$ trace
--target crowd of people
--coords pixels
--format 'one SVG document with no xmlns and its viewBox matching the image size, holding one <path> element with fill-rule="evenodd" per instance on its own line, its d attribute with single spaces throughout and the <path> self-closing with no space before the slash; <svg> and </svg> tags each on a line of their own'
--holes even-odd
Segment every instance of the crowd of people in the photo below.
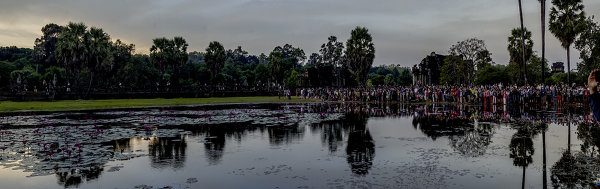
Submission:
<svg viewBox="0 0 600 189">
<path fill-rule="evenodd" d="M 418 85 L 399 87 L 361 88 L 300 88 L 296 90 L 296 95 L 302 98 L 312 99 L 316 99 L 324 101 L 341 101 L 370 102 L 404 102 L 417 103 L 421 102 L 442 103 L 477 104 L 482 104 L 495 105 L 516 103 L 517 104 L 556 105 L 572 104 L 579 105 L 588 104 L 590 92 L 587 86 L 547 85 L 525 86 L 506 86 L 500 84 L 496 85 L 476 86 L 449 86 L 445 85 L 427 86 L 420 86 Z"/>
</svg>

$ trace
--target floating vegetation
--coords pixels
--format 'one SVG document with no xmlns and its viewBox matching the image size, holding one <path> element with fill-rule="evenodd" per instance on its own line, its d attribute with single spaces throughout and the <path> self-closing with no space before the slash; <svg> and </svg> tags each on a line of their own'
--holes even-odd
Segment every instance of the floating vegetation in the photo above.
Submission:
<svg viewBox="0 0 600 189">
<path fill-rule="evenodd" d="M 16 113 L 0 116 L 0 166 L 6 172 L 25 172 L 27 176 L 19 180 L 35 182 L 55 176 L 59 187 L 91 187 L 95 183 L 118 188 L 226 188 L 243 186 L 269 188 L 288 186 L 300 188 L 374 188 L 404 187 L 409 188 L 476 188 L 500 180 L 520 179 L 526 174 L 544 174 L 548 184 L 558 187 L 585 187 L 595 185 L 599 176 L 598 151 L 598 127 L 578 124 L 585 119 L 566 120 L 560 123 L 538 121 L 535 116 L 556 115 L 565 118 L 564 114 L 549 114 L 543 111 L 513 116 L 498 114 L 477 113 L 477 108 L 457 109 L 449 107 L 380 106 L 341 104 L 239 104 L 241 105 L 153 108 L 127 110 L 83 111 L 39 114 L 33 113 Z M 543 141 L 565 141 L 566 146 L 573 148 L 572 152 L 566 153 L 556 162 L 553 158 L 542 164 L 541 153 L 549 152 L 547 157 L 559 157 L 564 147 L 553 142 L 542 146 L 548 150 L 536 148 Z M 577 139 L 572 144 L 566 134 L 574 134 L 569 126 L 577 125 Z M 161 178 L 149 180 L 142 175 L 128 175 L 133 171 L 144 172 Z M 521 184 L 532 186 L 537 184 L 527 177 Z M 238 181 L 222 182 L 214 178 L 225 178 Z M 517 171 L 524 174 L 505 174 L 507 171 Z M 128 176 L 125 181 L 114 180 L 122 176 Z M 503 187 L 512 187 L 516 182 Z"/>
<path fill-rule="evenodd" d="M 149 155 L 143 153 L 119 150 L 108 144 L 114 141 L 133 138 L 143 138 L 147 140 L 154 138 L 167 138 L 191 134 L 191 132 L 176 127 L 179 126 L 211 126 L 241 125 L 250 126 L 256 125 L 271 126 L 295 126 L 334 120 L 342 118 L 344 114 L 326 114 L 322 112 L 309 113 L 301 106 L 282 107 L 274 108 L 235 108 L 227 109 L 171 110 L 163 108 L 146 109 L 133 111 L 122 110 L 116 111 L 54 113 L 41 115 L 33 113 L 23 113 L 16 115 L 0 117 L 0 166 L 32 173 L 28 176 L 60 175 L 65 182 L 84 179 L 86 173 L 102 168 L 109 161 L 124 160 Z M 104 171 L 111 172 L 119 171 L 124 166 L 113 166 Z M 191 178 L 186 182 L 191 183 L 197 182 L 196 178 Z M 172 142 L 180 142 L 181 139 L 168 139 Z"/>
<path fill-rule="evenodd" d="M 99 165 L 105 165 L 108 161 L 119 160 L 127 160 L 136 157 L 144 156 L 144 154 L 134 153 L 126 153 L 115 151 L 112 146 L 104 144 L 112 141 L 129 138 L 169 137 L 184 134 L 190 133 L 180 129 L 164 129 L 152 131 L 140 131 L 133 128 L 105 127 L 101 125 L 86 125 L 84 126 L 47 126 L 36 128 L 30 128 L 3 130 L 1 135 L 0 145 L 3 150 L 0 154 L 0 166 L 11 167 L 16 170 L 22 170 L 25 172 L 31 172 L 31 176 L 36 176 L 47 175 L 57 173 L 65 173 L 74 172 L 74 176 L 78 176 L 76 173 L 87 170 Z M 111 168 L 112 172 L 118 170 Z"/>
</svg>

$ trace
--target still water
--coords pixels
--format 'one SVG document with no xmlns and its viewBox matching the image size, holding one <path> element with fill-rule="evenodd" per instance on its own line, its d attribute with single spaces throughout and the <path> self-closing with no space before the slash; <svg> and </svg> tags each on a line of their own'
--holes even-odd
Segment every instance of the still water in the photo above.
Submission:
<svg viewBox="0 0 600 189">
<path fill-rule="evenodd" d="M 591 187 L 597 182 L 599 165 L 600 128 L 587 124 L 588 112 L 582 107 L 533 109 L 500 107 L 397 105 L 334 104 L 252 104 L 240 105 L 93 111 L 42 114 L 26 113 L 0 116 L 1 131 L 0 188 L 209 188 L 518 188 Z"/>
</svg>

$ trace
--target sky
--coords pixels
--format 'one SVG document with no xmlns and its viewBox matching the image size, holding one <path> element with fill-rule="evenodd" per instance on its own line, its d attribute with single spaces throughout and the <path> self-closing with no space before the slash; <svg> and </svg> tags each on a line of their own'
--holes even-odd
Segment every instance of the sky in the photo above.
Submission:
<svg viewBox="0 0 600 189">
<path fill-rule="evenodd" d="M 269 53 L 277 46 L 288 44 L 303 49 L 307 56 L 318 51 L 331 35 L 337 36 L 339 41 L 346 42 L 350 35 L 351 30 L 358 26 L 367 27 L 373 38 L 376 50 L 374 65 L 398 64 L 402 66 L 411 66 L 420 62 L 424 57 L 432 52 L 448 55 L 448 49 L 459 41 L 474 37 L 484 40 L 492 55 L 493 61 L 499 64 L 507 64 L 509 60 L 507 48 L 507 39 L 511 29 L 519 27 L 518 0 L 314 0 L 51 0 L 1 0 L 0 5 L 0 46 L 14 46 L 32 48 L 35 40 L 42 35 L 41 28 L 48 23 L 65 25 L 69 22 L 82 22 L 87 25 L 101 28 L 110 35 L 113 40 L 120 39 L 125 42 L 135 44 L 137 53 L 147 54 L 154 38 L 183 36 L 189 44 L 188 51 L 203 51 L 211 41 L 220 41 L 226 49 L 235 49 L 238 45 L 251 54 Z M 540 7 L 538 0 L 523 0 L 523 6 L 525 27 L 533 32 L 534 49 L 541 57 L 541 44 Z M 566 52 L 555 37 L 547 30 L 546 35 L 546 56 L 549 62 L 566 61 Z M 594 15 L 600 18 L 600 0 L 583 0 L 587 16 Z M 571 55 L 572 70 L 579 61 L 579 52 L 572 48 Z M 550 13 L 551 0 L 547 0 L 547 12 Z"/>
</svg>

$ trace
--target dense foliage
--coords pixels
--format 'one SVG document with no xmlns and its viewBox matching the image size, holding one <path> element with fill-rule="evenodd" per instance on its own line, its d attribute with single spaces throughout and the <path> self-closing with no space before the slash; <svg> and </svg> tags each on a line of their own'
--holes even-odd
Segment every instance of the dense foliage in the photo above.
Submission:
<svg viewBox="0 0 600 189">
<path fill-rule="evenodd" d="M 374 46 L 366 28 L 357 27 L 350 42 L 353 50 L 347 51 L 343 42 L 339 42 L 336 36 L 330 36 L 318 52 L 312 54 L 307 58 L 304 50 L 289 44 L 275 47 L 269 54 L 251 55 L 240 46 L 227 50 L 217 41 L 211 42 L 204 52 L 188 51 L 188 44 L 183 37 L 160 37 L 153 39 L 149 54 L 135 54 L 135 45 L 125 43 L 118 39 L 112 39 L 109 34 L 100 28 L 87 26 L 83 23 L 70 23 L 64 26 L 51 23 L 41 28 L 42 35 L 35 40 L 33 49 L 12 47 L 0 47 L 0 90 L 14 92 L 31 92 L 34 88 L 45 92 L 55 89 L 80 94 L 83 98 L 93 91 L 161 91 L 167 89 L 194 90 L 209 86 L 243 87 L 247 88 L 258 87 L 335 87 L 358 86 L 356 75 L 360 75 L 362 80 L 372 79 L 379 74 L 386 79 L 376 83 L 391 86 L 412 84 L 411 70 L 397 67 L 382 67 L 371 69 L 374 56 Z M 353 60 L 361 61 L 360 72 L 351 72 L 346 52 L 351 52 Z M 367 43 L 359 43 L 364 39 L 368 39 Z"/>
<path fill-rule="evenodd" d="M 66 88 L 83 96 L 95 91 L 151 91 L 164 90 L 164 86 L 182 90 L 193 90 L 211 86 L 242 87 L 246 89 L 284 86 L 289 88 L 304 87 L 406 86 L 413 83 L 412 73 L 410 68 L 393 65 L 372 67 L 376 52 L 372 37 L 367 28 L 357 27 L 351 31 L 351 37 L 345 42 L 340 42 L 336 36 L 329 36 L 317 52 L 305 54 L 304 50 L 289 44 L 277 46 L 267 54 L 251 55 L 241 47 L 226 50 L 220 42 L 212 41 L 205 52 L 187 51 L 188 44 L 183 37 L 168 38 L 164 37 L 155 38 L 148 54 L 135 54 L 135 45 L 125 43 L 118 39 L 113 39 L 101 28 L 87 26 L 83 23 L 69 23 L 63 26 L 51 23 L 41 28 L 42 36 L 34 40 L 34 48 L 0 47 L 0 87 L 2 91 L 18 92 L 38 90 L 60 89 L 64 92 Z M 521 29 L 513 29 L 509 35 L 507 49 L 510 55 L 510 61 L 505 65 L 498 65 L 493 62 L 483 40 L 471 38 L 458 42 L 450 47 L 449 54 L 440 66 L 441 84 L 522 84 L 526 73 L 529 83 L 544 83 L 548 84 L 565 83 L 569 80 L 568 74 L 550 74 L 548 68 L 534 50 L 530 31 L 524 31 L 526 71 L 522 62 Z M 582 85 L 591 71 L 600 67 L 600 28 L 592 17 L 584 18 L 583 7 L 579 1 L 554 0 L 550 15 L 550 30 L 561 41 L 561 45 L 568 50 L 572 43 L 581 52 L 577 72 L 570 77 L 573 82 Z"/>
</svg>

